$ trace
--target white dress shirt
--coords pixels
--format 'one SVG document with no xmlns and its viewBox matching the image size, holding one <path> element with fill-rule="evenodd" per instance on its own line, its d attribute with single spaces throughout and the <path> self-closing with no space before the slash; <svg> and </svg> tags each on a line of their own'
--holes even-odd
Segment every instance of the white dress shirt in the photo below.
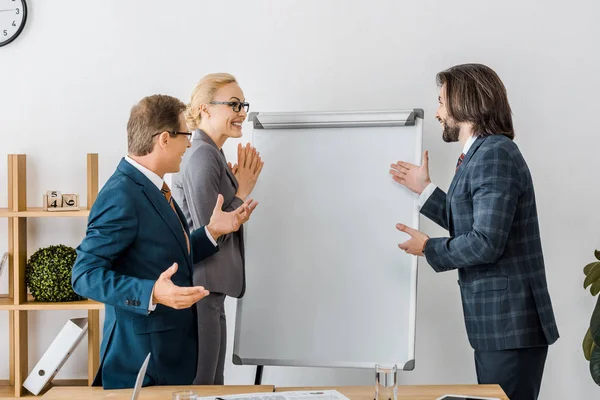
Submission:
<svg viewBox="0 0 600 400">
<path fill-rule="evenodd" d="M 421 208 L 433 193 L 437 187 L 432 181 L 423 191 L 419 197 L 419 201 Z M 477 138 L 472 134 L 466 142 L 463 149 L 462 153 L 466 155 L 470 148 Z"/>
<path fill-rule="evenodd" d="M 125 160 L 138 170 L 152 182 L 156 186 L 159 191 L 162 189 L 164 181 L 162 178 L 152 171 L 137 162 L 128 156 L 126 156 Z M 157 305 L 152 302 L 153 294 L 153 290 L 150 297 L 150 303 L 148 309 L 150 311 L 154 311 Z M 206 235 L 216 248 L 217 244 L 210 234 L 206 226 L 205 228 Z"/>
</svg>

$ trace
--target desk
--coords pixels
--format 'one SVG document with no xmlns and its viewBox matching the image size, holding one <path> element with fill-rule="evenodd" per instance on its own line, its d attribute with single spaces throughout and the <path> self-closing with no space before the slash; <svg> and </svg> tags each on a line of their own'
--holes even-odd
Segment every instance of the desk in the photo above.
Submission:
<svg viewBox="0 0 600 400">
<path fill-rule="evenodd" d="M 285 387 L 277 388 L 268 385 L 256 386 L 243 386 L 190 386 L 186 387 L 164 386 L 144 387 L 140 394 L 139 400 L 170 400 L 172 392 L 185 389 L 192 389 L 200 396 L 228 395 L 233 394 L 280 391 L 315 390 L 335 389 L 352 400 L 373 400 L 374 386 L 309 387 Z M 433 400 L 446 393 L 463 394 L 492 397 L 496 397 L 502 400 L 509 400 L 498 385 L 403 385 L 398 387 L 398 400 Z M 107 391 L 99 387 L 54 387 L 41 397 L 42 400 L 130 400 L 132 389 L 111 390 Z"/>
<path fill-rule="evenodd" d="M 142 388 L 140 393 L 139 400 L 171 400 L 172 393 L 179 390 L 190 389 L 195 391 L 198 395 L 203 396 L 226 395 L 256 392 L 274 392 L 274 386 L 268 385 L 263 385 L 257 386 L 253 385 L 247 386 L 240 385 L 240 386 L 154 386 Z M 105 390 L 101 387 L 52 387 L 46 394 L 41 397 L 42 400 L 130 400 L 133 389 Z"/>
<path fill-rule="evenodd" d="M 499 385 L 398 385 L 398 400 L 433 400 L 445 394 L 462 394 L 486 397 L 495 397 L 504 400 L 509 400 Z M 320 390 L 335 389 L 347 397 L 352 400 L 374 400 L 375 389 L 374 386 L 351 386 L 329 387 L 280 387 L 275 389 L 276 392 L 283 391 L 310 390 Z"/>
</svg>

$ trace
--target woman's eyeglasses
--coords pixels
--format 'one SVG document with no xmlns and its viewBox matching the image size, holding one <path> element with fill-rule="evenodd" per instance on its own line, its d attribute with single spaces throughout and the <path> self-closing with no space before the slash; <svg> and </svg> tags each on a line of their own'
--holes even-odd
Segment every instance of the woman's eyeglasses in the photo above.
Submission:
<svg viewBox="0 0 600 400">
<path fill-rule="evenodd" d="M 249 103 L 245 102 L 233 101 L 228 102 L 220 101 L 213 101 L 208 104 L 218 104 L 230 106 L 234 112 L 240 112 L 242 108 L 243 107 L 246 113 L 249 111 Z"/>
</svg>

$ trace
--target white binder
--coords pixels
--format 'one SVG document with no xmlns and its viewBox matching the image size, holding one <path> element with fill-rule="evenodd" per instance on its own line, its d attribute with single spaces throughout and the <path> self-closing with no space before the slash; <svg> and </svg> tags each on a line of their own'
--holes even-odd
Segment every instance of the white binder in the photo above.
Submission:
<svg viewBox="0 0 600 400">
<path fill-rule="evenodd" d="M 38 395 L 43 389 L 55 376 L 74 350 L 84 337 L 88 327 L 88 318 L 75 318 L 68 321 L 53 341 L 42 357 L 33 369 L 23 384 L 23 386 L 34 395 Z"/>
<path fill-rule="evenodd" d="M 6 265 L 8 258 L 8 254 L 6 251 L 0 259 L 0 276 L 2 276 L 2 273 L 5 265 Z"/>
</svg>

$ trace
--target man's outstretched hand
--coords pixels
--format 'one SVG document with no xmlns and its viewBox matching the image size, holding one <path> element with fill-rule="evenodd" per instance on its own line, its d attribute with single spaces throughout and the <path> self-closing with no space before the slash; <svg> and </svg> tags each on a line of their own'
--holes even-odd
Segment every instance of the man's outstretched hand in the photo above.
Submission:
<svg viewBox="0 0 600 400">
<path fill-rule="evenodd" d="M 220 193 L 217 198 L 217 202 L 212 214 L 207 228 L 211 236 L 216 240 L 221 236 L 238 230 L 243 223 L 247 222 L 258 203 L 252 199 L 248 199 L 239 207 L 235 210 L 228 212 L 222 210 L 224 199 Z"/>
<path fill-rule="evenodd" d="M 181 287 L 176 285 L 172 282 L 171 278 L 177 271 L 179 264 L 175 263 L 160 275 L 154 286 L 152 298 L 152 303 L 157 304 L 161 304 L 176 309 L 182 309 L 190 307 L 203 298 L 209 295 L 209 292 L 203 286 L 191 287 Z"/>
</svg>

